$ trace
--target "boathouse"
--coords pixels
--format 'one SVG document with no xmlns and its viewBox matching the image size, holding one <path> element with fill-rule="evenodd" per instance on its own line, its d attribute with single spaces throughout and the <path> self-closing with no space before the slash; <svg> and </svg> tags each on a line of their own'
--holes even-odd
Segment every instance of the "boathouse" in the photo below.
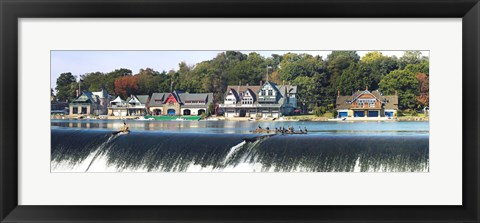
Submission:
<svg viewBox="0 0 480 223">
<path fill-rule="evenodd" d="M 382 95 L 382 93 L 377 90 L 373 91 L 369 91 L 367 87 L 367 89 L 363 91 L 357 91 L 350 96 L 341 96 L 339 91 L 336 101 L 337 118 L 344 119 L 393 119 L 397 118 L 398 104 L 398 95 Z"/>
<path fill-rule="evenodd" d="M 287 85 L 282 85 L 280 86 L 271 81 L 267 81 L 263 84 L 254 86 L 245 85 L 231 86 L 227 87 L 224 103 L 219 106 L 224 112 L 224 116 L 227 118 L 241 117 L 262 118 L 278 118 L 282 115 L 291 115 L 297 106 L 297 86 Z"/>
<path fill-rule="evenodd" d="M 176 90 L 170 93 L 153 93 L 150 101 L 148 105 L 148 109 L 149 113 L 155 116 L 164 115 L 176 116 L 181 115 L 191 115 L 195 116 L 209 113 L 214 111 L 209 111 L 209 106 L 211 103 L 215 105 L 213 93 L 191 93 L 185 92 L 178 90 Z"/>
<path fill-rule="evenodd" d="M 147 114 L 147 110 L 146 108 L 150 97 L 147 95 L 132 95 L 125 100 L 124 100 L 119 96 L 115 99 L 111 101 L 108 107 L 108 115 L 113 116 L 143 116 Z"/>
<path fill-rule="evenodd" d="M 69 105 L 69 114 L 72 115 L 103 115 L 107 113 L 107 109 L 108 103 L 111 97 L 106 90 L 102 89 L 101 91 L 97 92 L 82 91 Z"/>
</svg>

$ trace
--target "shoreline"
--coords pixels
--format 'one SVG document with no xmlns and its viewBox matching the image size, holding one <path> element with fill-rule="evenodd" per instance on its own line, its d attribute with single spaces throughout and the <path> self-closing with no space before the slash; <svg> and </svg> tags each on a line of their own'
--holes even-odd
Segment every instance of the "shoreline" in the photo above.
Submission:
<svg viewBox="0 0 480 223">
<path fill-rule="evenodd" d="M 244 117 L 234 118 L 227 118 L 220 116 L 214 116 L 207 118 L 203 118 L 197 121 L 226 121 L 245 122 L 247 121 L 258 122 L 306 122 L 304 121 L 311 122 L 403 122 L 407 121 L 412 122 L 429 122 L 429 117 L 406 116 L 402 116 L 395 119 L 381 120 L 377 119 L 371 120 L 366 119 L 354 120 L 351 119 L 347 120 L 333 120 L 333 118 L 327 117 L 318 117 L 314 116 L 310 117 L 296 117 L 294 116 L 290 117 L 288 116 L 277 119 L 253 119 Z M 94 116 L 84 116 L 80 118 L 77 116 L 71 116 L 67 115 L 65 116 L 51 116 L 50 119 L 53 120 L 131 120 L 154 121 L 162 121 L 160 120 L 150 120 L 138 119 L 145 116 L 129 116 L 125 117 L 113 116 L 100 117 Z M 197 120 L 184 120 L 187 121 L 195 121 Z M 178 116 L 179 118 L 182 116 Z"/>
</svg>

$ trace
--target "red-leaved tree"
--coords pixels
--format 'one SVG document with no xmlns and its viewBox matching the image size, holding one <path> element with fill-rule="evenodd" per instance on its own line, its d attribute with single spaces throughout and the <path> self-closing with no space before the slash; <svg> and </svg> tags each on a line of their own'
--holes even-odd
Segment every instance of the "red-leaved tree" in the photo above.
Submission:
<svg viewBox="0 0 480 223">
<path fill-rule="evenodd" d="M 132 94 L 137 94 L 138 92 L 138 77 L 136 76 L 125 76 L 119 78 L 114 82 L 115 90 L 115 94 L 125 98 L 131 95 Z"/>
<path fill-rule="evenodd" d="M 420 105 L 423 107 L 429 106 L 429 77 L 427 74 L 423 73 L 417 73 L 416 76 L 416 78 L 419 84 L 419 95 L 416 97 L 419 104 Z"/>
</svg>

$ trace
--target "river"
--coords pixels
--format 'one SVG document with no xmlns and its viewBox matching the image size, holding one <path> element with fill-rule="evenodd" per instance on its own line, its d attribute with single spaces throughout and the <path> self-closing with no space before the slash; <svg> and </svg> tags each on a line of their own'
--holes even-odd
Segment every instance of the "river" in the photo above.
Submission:
<svg viewBox="0 0 480 223">
<path fill-rule="evenodd" d="M 113 136 L 111 132 L 121 127 L 124 122 L 119 120 L 51 120 L 51 168 L 52 172 L 429 172 L 429 122 L 398 122 L 394 121 L 380 122 L 290 122 L 221 121 L 148 121 L 132 120 L 127 122 L 131 130 L 130 134 Z M 309 130 L 307 135 L 272 135 L 252 134 L 250 131 L 258 127 L 274 129 L 282 127 Z"/>
</svg>

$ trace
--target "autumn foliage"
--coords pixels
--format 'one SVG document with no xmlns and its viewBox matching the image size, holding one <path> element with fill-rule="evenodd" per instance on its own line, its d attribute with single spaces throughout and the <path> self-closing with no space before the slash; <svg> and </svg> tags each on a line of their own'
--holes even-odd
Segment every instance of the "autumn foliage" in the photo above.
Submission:
<svg viewBox="0 0 480 223">
<path fill-rule="evenodd" d="M 419 84 L 419 95 L 416 96 L 418 103 L 424 106 L 428 106 L 429 102 L 429 77 L 427 74 L 423 73 L 417 73 L 416 76 L 416 78 Z"/>
<path fill-rule="evenodd" d="M 126 98 L 132 94 L 137 94 L 138 92 L 138 76 L 126 76 L 119 78 L 114 82 L 115 88 L 115 94 L 120 96 L 124 98 Z"/>
</svg>

